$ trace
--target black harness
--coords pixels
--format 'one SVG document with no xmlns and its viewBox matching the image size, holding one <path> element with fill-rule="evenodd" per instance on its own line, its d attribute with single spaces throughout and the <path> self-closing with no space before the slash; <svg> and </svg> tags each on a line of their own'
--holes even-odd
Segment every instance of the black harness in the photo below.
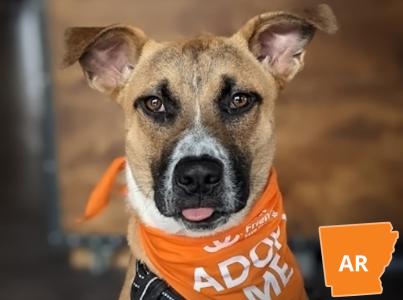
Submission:
<svg viewBox="0 0 403 300">
<path fill-rule="evenodd" d="M 181 296 L 174 290 L 164 281 L 157 276 L 149 270 L 145 264 L 139 261 L 136 261 L 136 274 L 134 280 L 132 284 L 131 293 L 131 300 L 186 300 Z"/>
</svg>

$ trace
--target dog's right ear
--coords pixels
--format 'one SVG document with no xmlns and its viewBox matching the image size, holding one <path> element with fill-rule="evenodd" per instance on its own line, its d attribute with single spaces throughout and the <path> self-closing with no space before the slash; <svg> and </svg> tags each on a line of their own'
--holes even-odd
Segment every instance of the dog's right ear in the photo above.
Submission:
<svg viewBox="0 0 403 300">
<path fill-rule="evenodd" d="M 129 78 L 141 54 L 142 49 L 147 40 L 145 34 L 140 30 L 130 26 L 116 25 L 105 27 L 74 27 L 66 30 L 65 35 L 66 52 L 63 62 L 63 66 L 66 67 L 71 65 L 78 61 L 83 69 L 86 78 L 90 86 L 95 89 L 105 93 L 110 94 L 122 87 Z"/>
<path fill-rule="evenodd" d="M 267 71 L 268 71 L 275 77 L 282 87 L 287 82 L 291 80 L 304 67 L 304 57 L 307 46 L 314 35 L 317 29 L 330 34 L 335 33 L 338 27 L 336 18 L 331 8 L 327 4 L 322 4 L 317 6 L 297 13 L 280 11 L 267 13 L 257 16 L 246 23 L 234 36 L 238 43 L 246 43 L 249 50 Z"/>
</svg>

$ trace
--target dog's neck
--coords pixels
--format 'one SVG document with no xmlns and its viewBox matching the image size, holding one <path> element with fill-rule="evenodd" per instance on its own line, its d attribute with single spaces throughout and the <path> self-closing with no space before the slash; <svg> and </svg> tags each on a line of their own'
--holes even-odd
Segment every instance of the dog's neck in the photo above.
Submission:
<svg viewBox="0 0 403 300">
<path fill-rule="evenodd" d="M 153 227 L 166 232 L 170 234 L 174 234 L 197 237 L 208 236 L 228 229 L 242 222 L 248 212 L 254 201 L 248 201 L 246 207 L 239 212 L 234 214 L 227 223 L 214 230 L 204 231 L 198 231 L 188 230 L 181 222 L 163 215 L 160 212 L 157 208 L 154 201 L 151 196 L 147 196 L 142 192 L 135 179 L 129 163 L 126 166 L 126 178 L 128 190 L 128 201 L 130 208 L 136 212 L 136 216 L 141 219 L 139 221 L 148 226 Z"/>
</svg>

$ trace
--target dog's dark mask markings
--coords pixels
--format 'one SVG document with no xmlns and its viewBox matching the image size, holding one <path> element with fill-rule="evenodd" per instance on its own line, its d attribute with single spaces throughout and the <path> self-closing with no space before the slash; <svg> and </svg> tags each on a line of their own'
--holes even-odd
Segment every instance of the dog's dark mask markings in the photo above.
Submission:
<svg viewBox="0 0 403 300">
<path fill-rule="evenodd" d="M 230 216 L 245 207 L 249 194 L 250 160 L 246 152 L 240 150 L 233 139 L 227 139 L 228 146 L 221 142 L 216 143 L 223 146 L 223 151 L 228 154 L 226 161 L 206 153 L 201 153 L 197 156 L 191 153 L 176 160 L 173 159 L 173 153 L 181 139 L 179 139 L 174 143 L 169 144 L 169 149 L 163 150 L 160 158 L 155 160 L 152 165 L 154 200 L 158 209 L 163 216 L 173 217 L 190 229 L 212 229 L 220 224 L 225 223 Z M 238 87 L 235 80 L 227 76 L 222 76 L 222 82 L 217 99 L 212 99 L 211 104 L 220 116 L 221 122 L 234 122 L 250 111 L 255 106 L 259 104 L 262 100 L 261 96 L 257 93 Z M 146 114 L 162 126 L 173 123 L 179 114 L 180 104 L 178 100 L 174 98 L 169 90 L 167 79 L 158 87 L 154 93 L 157 97 L 161 97 L 166 112 L 150 113 L 145 106 L 145 101 L 153 96 L 143 96 L 136 99 L 136 104 L 141 105 Z M 200 208 L 204 207 L 214 208 L 214 212 L 206 219 L 195 222 L 190 221 L 183 217 L 181 211 L 185 209 Z M 247 97 L 246 104 L 239 108 L 231 108 L 231 101 L 239 95 Z M 175 111 L 171 114 L 176 118 L 171 117 L 167 123 L 168 111 Z M 225 191 L 234 190 L 230 200 Z M 206 131 L 205 128 L 198 128 L 194 131 Z M 170 164 L 175 164 L 170 168 L 173 174 L 169 174 Z M 226 166 L 228 172 L 223 172 Z M 195 134 L 190 130 L 189 135 Z M 197 143 L 197 138 L 193 141 Z"/>
<path fill-rule="evenodd" d="M 158 209 L 162 215 L 174 218 L 183 223 L 188 229 L 199 230 L 213 229 L 221 224 L 225 223 L 232 214 L 242 210 L 245 206 L 249 197 L 250 165 L 250 161 L 246 154 L 239 150 L 236 145 L 228 145 L 228 158 L 229 162 L 226 162 L 231 178 L 230 187 L 225 185 L 224 175 L 224 163 L 218 159 L 207 154 L 196 156 L 185 156 L 176 163 L 173 169 L 173 174 L 171 183 L 172 187 L 171 198 L 167 198 L 166 187 L 166 182 L 169 170 L 169 166 L 172 162 L 173 148 L 164 151 L 159 160 L 152 165 L 152 170 L 154 185 L 154 200 Z M 210 216 L 202 221 L 192 222 L 183 217 L 181 211 L 185 209 L 200 208 L 209 207 L 214 209 L 214 213 Z M 235 188 L 235 193 L 229 198 L 225 192 L 232 188 Z"/>
</svg>

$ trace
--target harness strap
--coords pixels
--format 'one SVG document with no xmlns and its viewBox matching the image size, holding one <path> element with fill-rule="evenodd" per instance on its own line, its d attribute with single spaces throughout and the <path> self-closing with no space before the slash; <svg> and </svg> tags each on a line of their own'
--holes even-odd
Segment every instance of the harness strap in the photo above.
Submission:
<svg viewBox="0 0 403 300">
<path fill-rule="evenodd" d="M 136 274 L 134 280 L 132 284 L 131 293 L 131 300 L 183 300 L 185 299 L 172 289 L 168 284 L 153 273 L 149 270 L 145 264 L 137 260 L 136 263 Z"/>
</svg>

